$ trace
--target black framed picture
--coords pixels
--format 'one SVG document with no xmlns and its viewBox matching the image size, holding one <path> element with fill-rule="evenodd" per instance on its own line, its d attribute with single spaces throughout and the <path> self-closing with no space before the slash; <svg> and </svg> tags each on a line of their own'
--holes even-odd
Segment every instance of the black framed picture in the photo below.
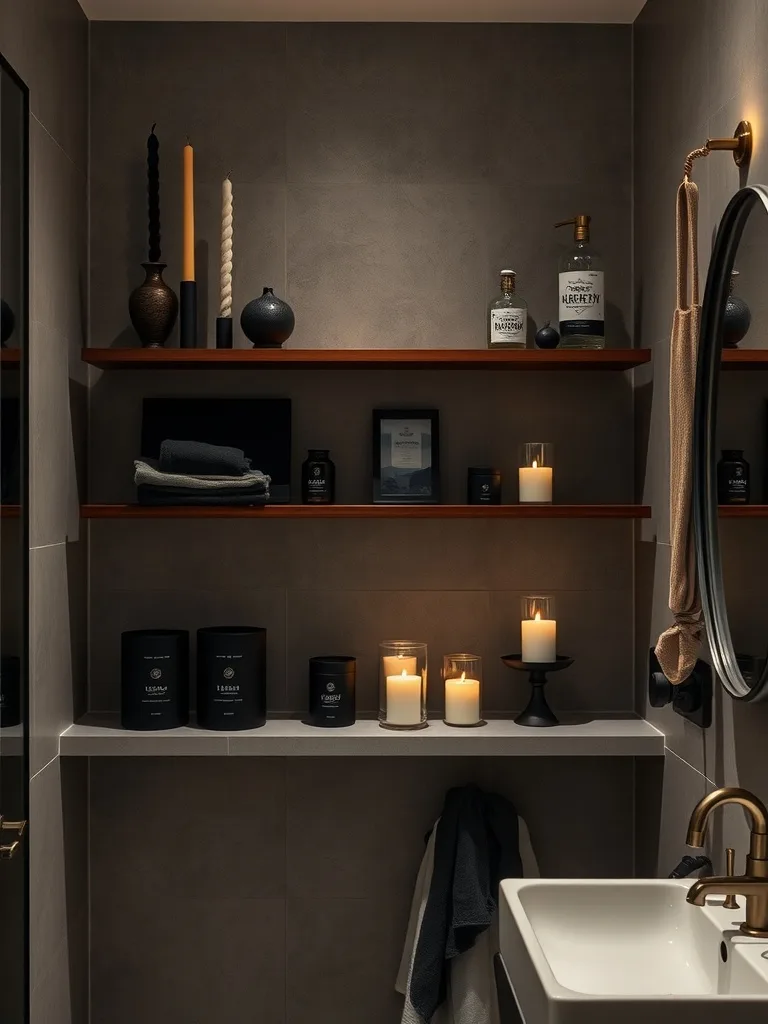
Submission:
<svg viewBox="0 0 768 1024">
<path fill-rule="evenodd" d="M 378 409 L 373 411 L 373 502 L 397 504 L 435 504 L 440 502 L 439 445 L 439 414 L 437 410 L 394 409 Z"/>
</svg>

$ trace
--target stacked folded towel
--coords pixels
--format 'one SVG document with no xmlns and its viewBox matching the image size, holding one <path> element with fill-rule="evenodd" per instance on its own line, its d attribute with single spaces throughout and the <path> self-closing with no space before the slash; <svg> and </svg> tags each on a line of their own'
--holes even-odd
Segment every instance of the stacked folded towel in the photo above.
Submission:
<svg viewBox="0 0 768 1024">
<path fill-rule="evenodd" d="M 135 479 L 139 504 L 151 505 L 264 505 L 269 497 L 270 477 L 259 471 L 250 468 L 250 460 L 246 458 L 242 450 L 189 441 L 166 440 L 162 443 L 159 460 L 144 459 L 135 461 Z"/>
</svg>

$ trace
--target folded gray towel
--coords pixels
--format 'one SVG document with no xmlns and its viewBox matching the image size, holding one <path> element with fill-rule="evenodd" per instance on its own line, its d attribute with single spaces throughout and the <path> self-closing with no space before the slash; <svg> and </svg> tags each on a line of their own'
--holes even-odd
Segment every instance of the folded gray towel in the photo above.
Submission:
<svg viewBox="0 0 768 1024">
<path fill-rule="evenodd" d="M 225 491 L 192 491 L 184 489 L 159 487 L 148 485 L 140 485 L 137 489 L 138 503 L 142 505 L 173 506 L 264 506 L 269 498 L 268 492 L 242 489 L 229 489 Z"/>
<path fill-rule="evenodd" d="M 166 439 L 161 444 L 159 462 L 159 469 L 167 473 L 176 473 L 195 476 L 210 475 L 238 476 L 247 473 L 251 466 L 251 460 L 245 457 L 243 450 L 231 447 L 214 445 L 196 441 Z"/>
<path fill-rule="evenodd" d="M 269 491 L 270 477 L 257 470 L 251 470 L 239 476 L 223 476 L 197 475 L 162 472 L 154 460 L 136 460 L 134 464 L 135 468 L 134 482 L 138 485 L 149 485 L 157 487 L 191 489 L 197 491 L 214 493 L 226 489 L 252 490 L 263 493 Z"/>
</svg>

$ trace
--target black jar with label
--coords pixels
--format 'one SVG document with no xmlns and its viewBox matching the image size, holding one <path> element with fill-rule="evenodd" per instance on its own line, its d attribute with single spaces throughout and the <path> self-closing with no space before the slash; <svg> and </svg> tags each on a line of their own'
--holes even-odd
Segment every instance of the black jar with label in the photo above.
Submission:
<svg viewBox="0 0 768 1024">
<path fill-rule="evenodd" d="M 138 731 L 170 729 L 186 725 L 189 719 L 189 632 L 181 630 L 154 629 L 123 632 L 121 636 L 121 723 L 124 728 Z"/>
<path fill-rule="evenodd" d="M 20 725 L 21 721 L 21 662 L 19 657 L 9 655 L 0 657 L 0 729 Z"/>
<path fill-rule="evenodd" d="M 309 724 L 317 727 L 332 728 L 350 726 L 355 723 L 355 703 L 356 659 L 350 656 L 325 656 L 311 658 L 309 665 Z"/>
<path fill-rule="evenodd" d="M 723 450 L 717 466 L 717 481 L 718 503 L 722 505 L 731 505 L 748 504 L 750 499 L 750 469 L 749 464 L 743 457 L 743 450 Z"/>
<path fill-rule="evenodd" d="M 491 504 L 496 505 L 501 504 L 501 474 L 500 470 L 488 467 L 469 467 L 468 474 L 467 503 L 472 505 L 483 504 Z"/>
<path fill-rule="evenodd" d="M 308 457 L 302 466 L 302 500 L 304 504 L 332 504 L 335 500 L 335 467 L 330 458 L 329 450 L 314 449 L 309 450 Z"/>
<path fill-rule="evenodd" d="M 266 628 L 247 627 L 207 627 L 199 629 L 197 635 L 197 723 L 204 728 L 216 730 L 240 730 L 256 728 L 266 723 Z"/>
</svg>

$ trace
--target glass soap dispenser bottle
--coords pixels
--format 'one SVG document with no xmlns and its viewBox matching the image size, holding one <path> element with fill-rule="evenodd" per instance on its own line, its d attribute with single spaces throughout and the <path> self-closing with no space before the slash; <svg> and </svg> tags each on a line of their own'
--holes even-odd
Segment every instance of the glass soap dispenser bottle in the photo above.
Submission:
<svg viewBox="0 0 768 1024">
<path fill-rule="evenodd" d="M 574 226 L 574 245 L 559 259 L 559 312 L 561 341 L 559 347 L 574 349 L 601 349 L 605 347 L 604 317 L 604 276 L 602 260 L 590 245 L 590 216 L 581 214 L 570 220 L 559 222 L 554 227 Z"/>
<path fill-rule="evenodd" d="M 488 347 L 492 349 L 502 348 L 513 349 L 526 349 L 528 304 L 516 291 L 516 273 L 506 268 L 500 272 L 501 293 L 489 304 L 488 323 Z"/>
</svg>

